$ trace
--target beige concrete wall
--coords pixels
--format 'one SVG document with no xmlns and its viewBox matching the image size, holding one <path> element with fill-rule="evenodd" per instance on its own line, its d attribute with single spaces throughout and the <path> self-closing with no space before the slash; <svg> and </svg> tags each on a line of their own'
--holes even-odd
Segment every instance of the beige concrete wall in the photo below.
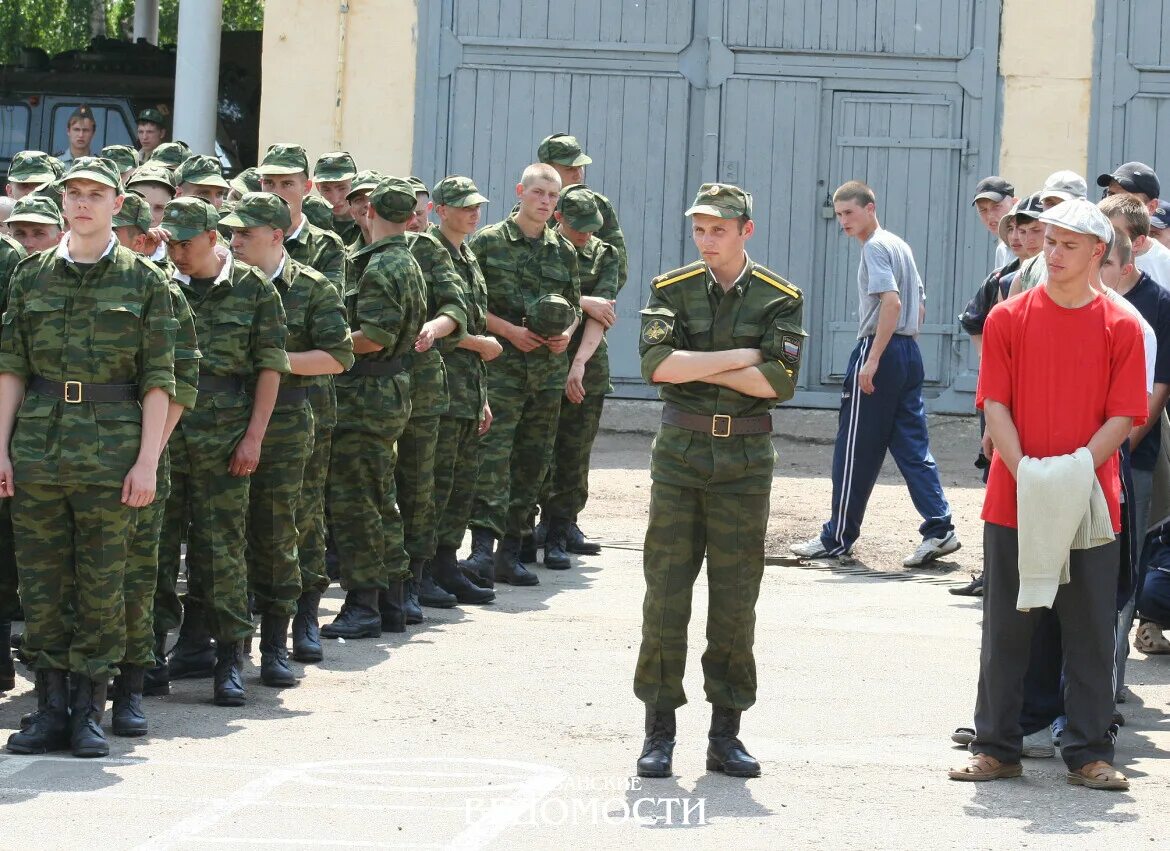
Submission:
<svg viewBox="0 0 1170 851">
<path fill-rule="evenodd" d="M 1091 83 L 1095 45 L 1094 36 L 1095 0 L 1051 0 L 1040 5 L 1033 0 L 1003 0 L 1000 58 L 1000 72 L 1004 79 L 1003 120 L 1001 130 L 1000 173 L 1014 182 L 1020 194 L 1041 189 L 1045 178 L 1056 169 L 1070 168 L 1083 175 L 1087 167 L 1090 126 Z"/>
<path fill-rule="evenodd" d="M 274 142 L 296 142 L 305 146 L 311 159 L 326 151 L 339 149 L 351 151 L 360 169 L 373 168 L 400 175 L 411 173 L 418 27 L 417 0 L 347 0 L 349 11 L 342 21 L 341 0 L 266 0 L 263 42 L 263 83 L 259 138 L 261 149 Z M 343 62 L 340 102 L 337 98 L 339 59 Z"/>
</svg>

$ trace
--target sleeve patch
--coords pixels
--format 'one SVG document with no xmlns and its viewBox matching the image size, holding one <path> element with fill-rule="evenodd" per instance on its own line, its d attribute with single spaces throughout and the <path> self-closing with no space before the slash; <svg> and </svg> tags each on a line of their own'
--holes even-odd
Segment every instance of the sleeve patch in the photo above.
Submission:
<svg viewBox="0 0 1170 851">
<path fill-rule="evenodd" d="M 802 347 L 802 339 L 798 336 L 794 335 L 784 334 L 782 337 L 782 355 L 785 360 L 791 363 L 797 363 L 800 359 Z"/>
<path fill-rule="evenodd" d="M 672 330 L 672 323 L 660 317 L 653 317 L 645 321 L 642 330 L 642 338 L 643 342 L 649 345 L 656 345 L 662 343 L 670 334 Z"/>
</svg>

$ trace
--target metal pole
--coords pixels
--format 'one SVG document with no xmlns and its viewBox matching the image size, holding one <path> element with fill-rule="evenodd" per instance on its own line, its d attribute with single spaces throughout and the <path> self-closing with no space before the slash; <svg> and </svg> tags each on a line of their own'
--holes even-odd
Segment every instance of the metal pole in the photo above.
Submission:
<svg viewBox="0 0 1170 851">
<path fill-rule="evenodd" d="M 159 35 L 159 0 L 135 0 L 133 35 L 135 41 L 143 39 L 152 44 L 158 45 Z"/>
<path fill-rule="evenodd" d="M 174 109 L 173 139 L 185 141 L 194 153 L 214 155 L 216 132 L 219 62 L 222 24 L 222 0 L 181 0 L 179 10 Z"/>
</svg>

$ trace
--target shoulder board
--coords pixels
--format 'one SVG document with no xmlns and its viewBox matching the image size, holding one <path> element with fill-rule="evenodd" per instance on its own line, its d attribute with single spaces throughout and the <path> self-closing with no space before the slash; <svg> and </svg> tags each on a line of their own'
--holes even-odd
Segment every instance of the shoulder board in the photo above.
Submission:
<svg viewBox="0 0 1170 851">
<path fill-rule="evenodd" d="M 705 273 L 707 267 L 700 261 L 696 261 L 691 264 L 664 274 L 654 279 L 652 283 L 655 288 L 662 288 L 670 285 Z"/>
<path fill-rule="evenodd" d="M 782 279 L 781 277 L 762 267 L 755 267 L 752 272 L 752 276 L 757 278 L 777 289 L 794 299 L 802 299 L 802 294 L 800 290 Z"/>
</svg>

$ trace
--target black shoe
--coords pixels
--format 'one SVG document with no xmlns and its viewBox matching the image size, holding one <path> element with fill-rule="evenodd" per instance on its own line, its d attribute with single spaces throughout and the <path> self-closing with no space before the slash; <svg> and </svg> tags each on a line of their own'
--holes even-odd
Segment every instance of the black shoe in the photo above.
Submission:
<svg viewBox="0 0 1170 851">
<path fill-rule="evenodd" d="M 418 595 L 419 591 L 419 585 L 417 578 L 421 572 L 421 563 L 417 574 L 415 570 L 416 561 L 411 561 L 411 577 L 403 582 L 404 590 L 403 610 L 406 624 L 411 625 L 421 624 L 424 619 Z"/>
<path fill-rule="evenodd" d="M 546 513 L 542 510 L 540 516 L 540 520 L 533 530 L 531 538 L 535 548 L 543 548 L 547 539 L 547 530 Z"/>
<path fill-rule="evenodd" d="M 170 680 L 212 677 L 216 664 L 216 654 L 214 642 L 206 627 L 201 606 L 188 603 L 185 608 L 184 615 L 177 640 L 167 657 Z"/>
<path fill-rule="evenodd" d="M 706 763 L 707 770 L 721 772 L 732 777 L 758 777 L 761 771 L 759 762 L 747 752 L 742 742 L 737 738 L 739 731 L 741 711 L 724 707 L 713 706 Z"/>
<path fill-rule="evenodd" d="M 15 665 L 12 658 L 10 645 L 11 635 L 11 621 L 0 621 L 0 692 L 11 690 L 15 688 Z"/>
<path fill-rule="evenodd" d="M 409 622 L 406 609 L 406 583 L 402 581 L 390 582 L 387 590 L 379 592 L 377 596 L 380 615 L 380 627 L 383 632 L 394 633 L 404 633 Z"/>
<path fill-rule="evenodd" d="M 382 634 L 382 620 L 379 613 L 377 589 L 348 590 L 341 610 L 333 622 L 320 628 L 320 636 L 327 638 L 341 638 L 350 639 L 378 637 Z"/>
<path fill-rule="evenodd" d="M 101 723 L 107 696 L 107 680 L 105 676 L 95 680 L 72 672 L 70 679 L 74 690 L 70 713 L 71 747 L 73 756 L 83 758 L 103 757 L 109 755 L 109 746 L 101 727 Z"/>
<path fill-rule="evenodd" d="M 459 568 L 456 562 L 456 552 L 454 547 L 438 547 L 435 556 L 430 565 L 430 570 L 436 584 L 454 596 L 459 604 L 483 604 L 495 600 L 495 593 L 493 589 L 479 587 L 470 581 Z"/>
<path fill-rule="evenodd" d="M 155 659 L 155 664 L 144 672 L 144 676 L 142 694 L 153 696 L 166 695 L 170 693 L 169 685 L 170 681 L 169 666 L 166 653 L 167 632 L 155 632 L 154 637 L 154 644 L 153 651 Z"/>
<path fill-rule="evenodd" d="M 493 552 L 496 540 L 491 531 L 476 527 L 471 528 L 472 535 L 471 552 L 468 558 L 459 562 L 459 566 L 469 580 L 482 587 L 494 588 L 494 557 Z"/>
<path fill-rule="evenodd" d="M 35 671 L 35 688 L 38 700 L 38 709 L 27 718 L 27 724 L 22 720 L 21 729 L 9 737 L 6 747 L 10 752 L 20 754 L 38 754 L 71 749 L 71 737 L 69 711 L 69 693 L 68 672 L 59 670 L 39 670 Z"/>
<path fill-rule="evenodd" d="M 218 706 L 236 707 L 245 705 L 245 695 L 242 670 L 243 664 L 243 640 L 231 642 L 217 642 L 214 671 L 214 680 L 213 703 Z"/>
<path fill-rule="evenodd" d="M 433 564 L 429 560 L 421 563 L 421 572 L 418 576 L 419 594 L 419 602 L 424 607 L 448 609 L 456 606 L 458 601 L 455 595 L 447 591 L 437 584 L 433 575 Z"/>
<path fill-rule="evenodd" d="M 297 661 L 306 663 L 321 662 L 323 658 L 323 651 L 320 641 L 319 610 L 320 594 L 315 591 L 307 591 L 302 593 L 297 603 L 297 611 L 292 622 L 292 658 Z"/>
<path fill-rule="evenodd" d="M 672 756 L 675 745 L 676 727 L 675 710 L 657 710 L 650 706 L 646 706 L 645 733 L 644 747 L 637 763 L 637 773 L 640 777 L 663 778 L 672 776 Z"/>
<path fill-rule="evenodd" d="M 519 554 L 520 542 L 518 538 L 505 536 L 501 541 L 495 555 L 494 566 L 494 575 L 496 581 L 517 586 L 532 586 L 540 584 L 537 576 L 529 571 L 519 560 Z"/>
<path fill-rule="evenodd" d="M 970 581 L 967 585 L 955 588 L 949 588 L 948 592 L 953 595 L 962 596 L 983 596 L 983 575 L 972 576 Z"/>
<path fill-rule="evenodd" d="M 537 563 L 537 551 L 538 547 L 535 541 L 535 535 L 532 533 L 522 535 L 520 547 L 518 553 L 518 558 L 521 563 L 528 564 Z"/>
<path fill-rule="evenodd" d="M 264 614 L 261 621 L 260 643 L 261 663 L 260 679 L 263 684 L 272 687 L 288 687 L 296 685 L 297 681 L 295 674 L 289 666 L 287 644 L 290 618 L 284 616 Z"/>
<path fill-rule="evenodd" d="M 114 679 L 114 687 L 112 711 L 112 728 L 115 735 L 125 737 L 136 737 L 146 735 L 148 731 L 148 724 L 142 706 L 142 698 L 144 691 L 144 667 L 122 664 L 120 673 Z"/>
<path fill-rule="evenodd" d="M 566 543 L 566 548 L 569 553 L 581 555 L 598 555 L 601 551 L 601 545 L 587 540 L 575 520 L 568 524 Z"/>
<path fill-rule="evenodd" d="M 551 518 L 548 523 L 548 529 L 544 552 L 544 558 L 543 563 L 546 568 L 554 570 L 563 570 L 571 568 L 571 561 L 566 548 L 566 540 L 568 521 L 560 518 Z"/>
</svg>

